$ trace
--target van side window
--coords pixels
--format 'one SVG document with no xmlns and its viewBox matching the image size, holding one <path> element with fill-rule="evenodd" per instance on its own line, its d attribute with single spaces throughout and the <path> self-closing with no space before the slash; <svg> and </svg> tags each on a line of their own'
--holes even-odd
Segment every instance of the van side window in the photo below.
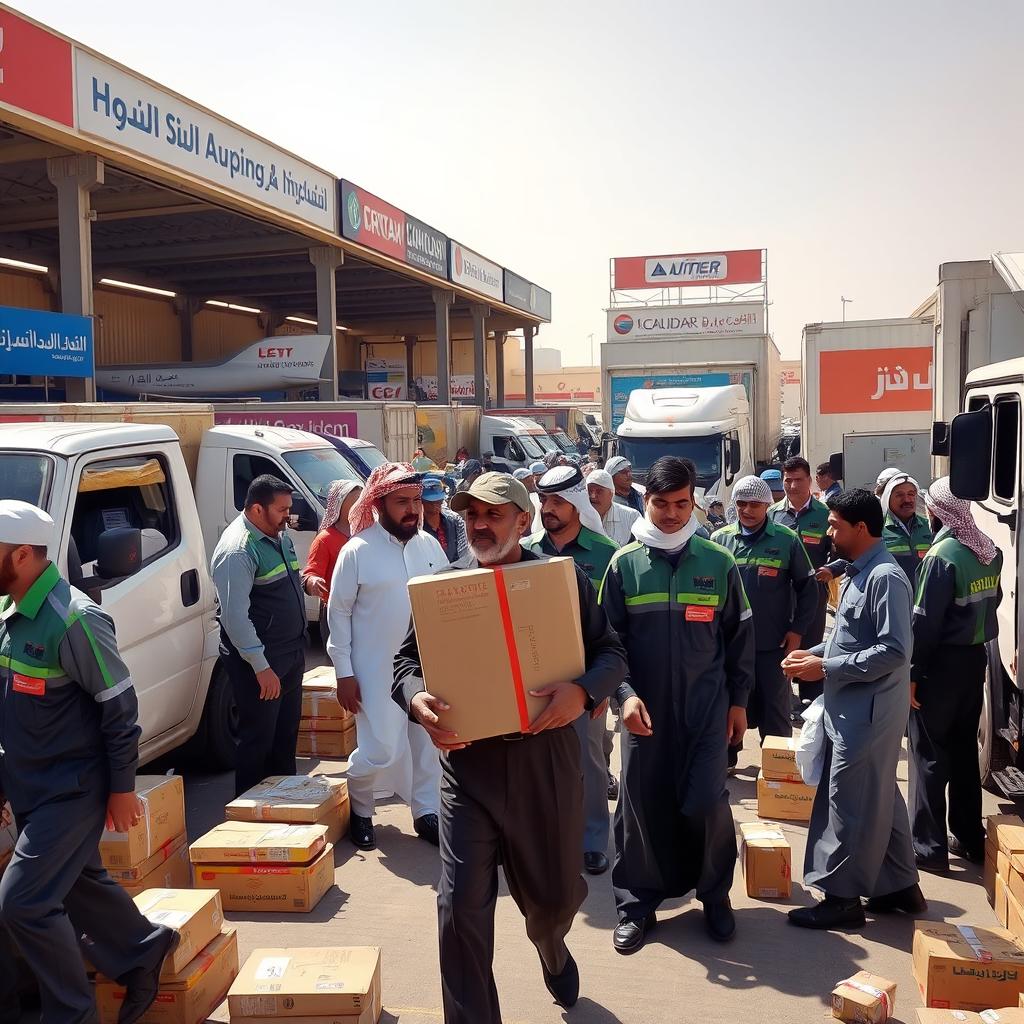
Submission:
<svg viewBox="0 0 1024 1024">
<path fill-rule="evenodd" d="M 504 436 L 494 436 L 492 440 L 493 442 L 493 452 L 496 457 L 502 459 L 506 458 L 508 442 L 508 438 Z"/>
<path fill-rule="evenodd" d="M 1002 502 L 1016 503 L 1018 481 L 1017 477 L 1019 442 L 1020 403 L 1017 395 L 1004 398 L 998 398 L 995 403 L 993 467 L 993 495 Z"/>
<path fill-rule="evenodd" d="M 260 475 L 269 474 L 283 480 L 282 470 L 271 460 L 259 455 L 242 453 L 234 455 L 232 466 L 234 505 L 240 512 L 244 507 L 245 499 L 248 488 L 253 479 Z"/>
</svg>

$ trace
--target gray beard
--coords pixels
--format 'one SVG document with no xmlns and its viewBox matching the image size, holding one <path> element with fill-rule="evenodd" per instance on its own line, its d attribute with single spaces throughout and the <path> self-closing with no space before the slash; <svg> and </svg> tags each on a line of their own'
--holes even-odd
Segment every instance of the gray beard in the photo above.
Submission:
<svg viewBox="0 0 1024 1024">
<path fill-rule="evenodd" d="M 485 554 L 480 551 L 471 541 L 469 546 L 472 554 L 481 565 L 501 564 L 520 542 L 520 539 L 513 535 L 509 539 L 505 546 L 496 550 L 492 548 Z"/>
</svg>

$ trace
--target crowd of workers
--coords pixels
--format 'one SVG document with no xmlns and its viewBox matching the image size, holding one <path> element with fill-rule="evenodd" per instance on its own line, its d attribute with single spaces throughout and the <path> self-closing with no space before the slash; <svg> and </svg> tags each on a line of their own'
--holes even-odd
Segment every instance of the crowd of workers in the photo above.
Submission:
<svg viewBox="0 0 1024 1024">
<path fill-rule="evenodd" d="M 571 1007 L 579 996 L 579 970 L 564 940 L 588 890 L 582 874 L 608 871 L 609 834 L 613 831 L 614 948 L 625 955 L 641 949 L 662 901 L 697 891 L 711 938 L 727 942 L 737 927 L 729 899 L 738 854 L 727 785 L 748 725 L 766 736 L 789 736 L 811 701 L 824 702 L 824 764 L 810 822 L 803 881 L 825 894 L 821 902 L 789 912 L 792 924 L 811 928 L 861 927 L 865 912 L 924 911 L 918 869 L 942 870 L 951 855 L 981 860 L 985 841 L 974 739 L 981 708 L 986 642 L 995 637 L 1001 557 L 943 478 L 922 494 L 909 474 L 887 470 L 875 491 L 843 490 L 822 465 L 815 474 L 801 457 L 734 483 L 729 507 L 700 501 L 692 462 L 661 457 L 637 487 L 626 458 L 573 462 L 553 452 L 547 461 L 509 474 L 467 460 L 459 484 L 404 463 L 379 465 L 363 485 L 340 480 L 330 488 L 320 532 L 301 567 L 289 537 L 291 486 L 269 475 L 251 482 L 242 514 L 224 531 L 211 562 L 221 608 L 222 653 L 239 711 L 238 793 L 269 775 L 295 775 L 308 594 L 322 601 L 321 630 L 337 676 L 338 700 L 357 720 L 358 745 L 347 766 L 353 844 L 374 849 L 374 793 L 393 792 L 410 805 L 417 836 L 440 847 L 439 940 L 445 1021 L 484 1024 L 502 1019 L 491 966 L 499 863 L 540 958 L 543 978 L 556 1003 Z M 103 825 L 124 830 L 142 813 L 132 791 L 139 734 L 135 696 L 106 615 L 62 580 L 46 554 L 55 530 L 47 514 L 22 502 L 1 501 L 0 529 L 0 667 L 3 671 L 0 777 L 21 833 L 0 887 L 0 915 L 40 983 L 46 1024 L 92 1021 L 91 997 L 75 952 L 86 931 L 92 962 L 129 987 L 120 1024 L 132 1024 L 150 1003 L 174 932 L 147 924 L 100 866 L 95 848 Z M 585 672 L 534 692 L 550 700 L 528 731 L 466 744 L 440 724 L 445 703 L 425 688 L 406 585 L 412 576 L 564 555 L 575 561 Z M 895 781 L 903 736 L 910 735 L 910 814 Z M 611 775 L 609 706 L 620 724 L 621 775 Z M 834 625 L 826 637 L 826 608 L 841 579 Z M 0 947 L 0 997 L 13 974 Z"/>
</svg>

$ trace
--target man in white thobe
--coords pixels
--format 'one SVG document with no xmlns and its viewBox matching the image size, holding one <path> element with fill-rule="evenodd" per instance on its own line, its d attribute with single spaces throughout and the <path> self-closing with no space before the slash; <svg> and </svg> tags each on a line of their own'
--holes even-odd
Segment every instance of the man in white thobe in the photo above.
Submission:
<svg viewBox="0 0 1024 1024">
<path fill-rule="evenodd" d="M 385 463 L 374 470 L 350 515 L 351 538 L 341 551 L 332 580 L 327 613 L 330 633 L 327 648 L 338 678 L 338 703 L 356 715 L 357 745 L 350 758 L 347 776 L 351 810 L 350 836 L 358 849 L 374 849 L 374 791 L 393 791 L 411 805 L 416 834 L 438 846 L 440 767 L 438 754 L 426 732 L 403 714 L 391 698 L 394 658 L 409 629 L 411 611 L 406 584 L 411 577 L 430 574 L 449 564 L 439 543 L 422 529 L 421 479 L 408 464 Z"/>
<path fill-rule="evenodd" d="M 605 534 L 620 547 L 633 542 L 632 529 L 633 523 L 642 516 L 632 507 L 615 501 L 615 486 L 611 476 L 606 470 L 594 469 L 586 476 L 587 488 L 592 506 L 600 515 Z"/>
</svg>

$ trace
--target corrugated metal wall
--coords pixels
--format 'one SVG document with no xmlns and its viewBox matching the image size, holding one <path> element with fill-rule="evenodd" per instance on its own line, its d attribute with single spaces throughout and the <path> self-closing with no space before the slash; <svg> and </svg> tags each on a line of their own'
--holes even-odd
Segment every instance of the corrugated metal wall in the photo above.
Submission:
<svg viewBox="0 0 1024 1024">
<path fill-rule="evenodd" d="M 51 310 L 55 309 L 54 298 L 45 288 L 45 279 L 40 275 L 32 275 L 16 273 L 0 273 L 0 305 L 30 309 Z"/>
<path fill-rule="evenodd" d="M 229 357 L 252 343 L 266 336 L 260 326 L 256 315 L 214 308 L 207 308 L 200 311 L 193 320 L 193 358 L 197 361 L 217 360 Z"/>
<path fill-rule="evenodd" d="M 96 348 L 96 363 L 101 366 L 113 364 L 175 362 L 181 360 L 180 323 L 171 301 L 163 297 L 132 294 L 128 292 L 96 288 L 94 292 Z"/>
</svg>

